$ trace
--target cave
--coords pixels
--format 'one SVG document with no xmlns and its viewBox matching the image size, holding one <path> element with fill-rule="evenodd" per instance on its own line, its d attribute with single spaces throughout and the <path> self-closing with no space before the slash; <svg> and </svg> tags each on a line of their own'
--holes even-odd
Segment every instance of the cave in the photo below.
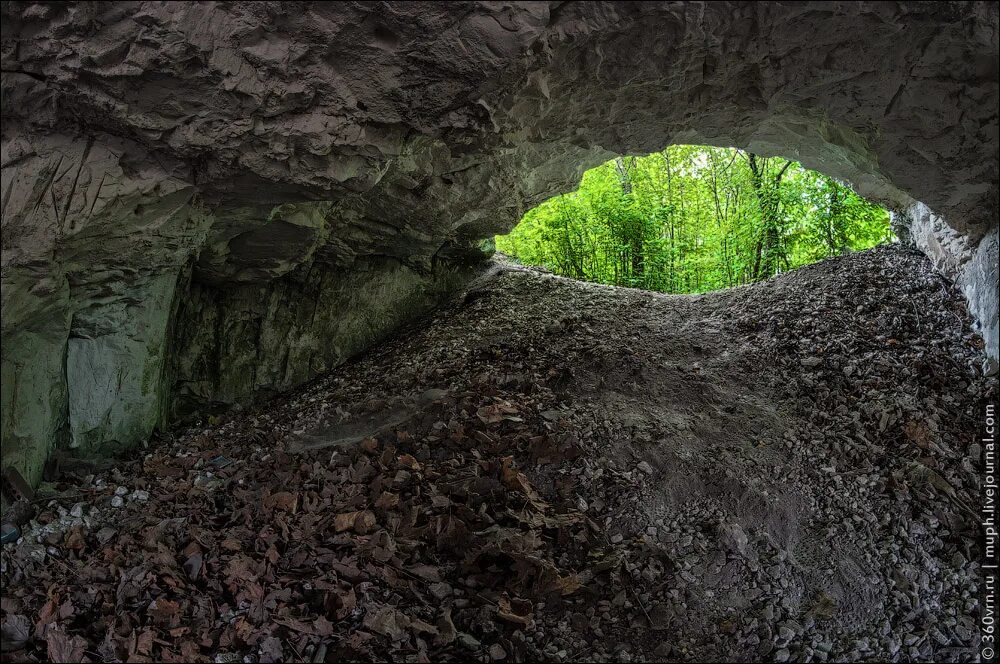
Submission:
<svg viewBox="0 0 1000 664">
<path fill-rule="evenodd" d="M 798 323 L 754 323 L 750 303 L 761 292 L 793 319 L 795 301 L 826 331 L 835 312 L 851 317 L 850 269 L 911 310 L 920 334 L 946 330 L 961 359 L 937 357 L 945 341 L 907 357 L 927 372 L 953 376 L 919 393 L 926 397 L 962 390 L 961 409 L 994 399 L 998 354 L 998 9 L 994 3 L 521 2 L 517 3 L 8 3 L 2 8 L 2 466 L 19 478 L 13 497 L 53 483 L 76 465 L 88 468 L 87 502 L 140 506 L 156 493 L 154 483 L 116 492 L 125 462 L 177 476 L 156 450 L 166 439 L 209 454 L 211 431 L 237 432 L 254 453 L 296 467 L 289 449 L 309 445 L 260 428 L 280 402 L 293 412 L 325 389 L 354 399 L 348 380 L 439 332 L 446 337 L 466 311 L 491 308 L 501 286 L 605 302 L 609 310 L 672 313 L 661 300 L 577 288 L 532 271 L 500 269 L 490 261 L 490 237 L 511 231 L 528 208 L 573 188 L 585 170 L 619 155 L 647 155 L 674 143 L 731 147 L 788 158 L 849 184 L 858 194 L 889 209 L 900 246 L 835 263 L 845 270 L 828 303 L 775 299 L 788 282 L 693 305 L 724 319 L 724 302 L 747 335 L 766 333 L 794 347 Z M 255 629 L 286 597 L 228 599 L 225 638 L 182 639 L 190 620 L 209 620 L 202 599 L 182 599 L 177 588 L 222 565 L 245 565 L 233 577 L 252 584 L 277 557 L 295 555 L 263 534 L 286 526 L 279 514 L 308 509 L 289 476 L 258 496 L 269 520 L 253 551 L 230 539 L 211 546 L 164 518 L 144 546 L 176 559 L 171 592 L 149 594 L 135 576 L 128 606 L 143 604 L 126 647 L 105 624 L 104 656 L 191 659 L 237 650 L 266 661 L 336 652 L 327 638 L 349 622 L 366 634 L 337 655 L 356 658 L 404 657 L 403 651 L 364 650 L 368 638 L 398 645 L 414 635 L 406 655 L 431 656 L 569 660 L 587 657 L 587 649 L 524 650 L 531 622 L 520 598 L 506 592 L 485 601 L 521 641 L 461 618 L 457 638 L 452 618 L 403 616 L 388 604 L 362 609 L 362 589 L 344 589 L 372 573 L 325 552 L 316 564 L 338 566 L 338 582 L 310 590 L 309 613 L 285 614 L 282 634 Z M 972 603 L 946 631 L 927 629 L 907 644 L 895 624 L 877 650 L 821 640 L 802 646 L 802 618 L 760 618 L 780 639 L 773 648 L 635 644 L 639 659 L 756 658 L 860 658 L 971 659 L 981 644 Z M 21 622 L 33 603 L 22 597 L 7 603 L 6 581 L 31 582 L 5 576 L 4 636 L 28 651 L 79 661 L 102 643 L 55 604 L 28 637 Z M 935 451 L 934 431 L 971 436 L 974 416 L 932 424 L 864 411 L 878 431 L 959 464 L 970 452 Z M 99 528 L 75 524 L 58 543 L 45 531 L 36 560 L 74 566 L 105 545 Z M 535 327 L 552 332 L 600 327 L 541 295 L 559 314 L 508 329 L 511 340 Z M 363 461 L 387 438 L 398 409 L 382 404 L 383 428 L 361 423 L 337 435 L 360 442 Z M 490 403 L 470 410 L 487 426 L 513 426 L 522 415 L 499 396 L 508 385 L 497 379 Z M 719 417 L 731 430 L 772 431 L 766 406 L 747 402 Z M 532 505 L 548 505 L 508 459 L 488 470 Z M 573 594 L 555 559 L 531 567 L 531 582 Z M 359 501 L 336 537 L 380 538 Z M 685 346 L 689 355 L 661 361 L 729 371 L 728 359 Z M 214 487 L 234 452 L 198 460 L 198 476 Z M 477 563 L 488 569 L 527 564 L 522 553 L 496 548 Z M 660 622 L 630 586 L 608 606 L 639 608 L 637 620 Z M 421 568 L 378 583 L 442 585 L 438 572 Z M 746 551 L 743 527 L 723 525 L 718 536 L 733 556 Z M 413 398 L 430 413 L 449 403 L 444 382 Z M 803 394 L 824 388 L 810 373 L 823 359 L 802 358 Z M 706 632 L 729 644 L 743 627 L 728 619 Z M 523 352 L 496 339 L 477 363 Z M 427 458 L 404 454 L 398 473 L 412 475 L 436 453 Z M 437 522 L 441 541 L 458 536 L 454 519 Z M 635 353 L 607 365 L 608 376 L 642 359 Z M 690 393 L 709 403 L 712 390 L 695 380 Z M 905 595 L 922 580 L 906 578 L 891 591 Z M 891 278 L 892 269 L 917 277 L 912 288 Z M 966 470 L 973 479 L 989 460 L 976 457 Z M 553 366 L 548 386 L 572 381 Z M 492 450 L 497 436 L 487 431 L 475 443 Z M 647 460 L 636 479 L 662 470 Z M 957 499 L 938 482 L 936 500 Z M 885 304 L 886 319 L 910 316 Z M 858 361 L 836 368 L 849 379 Z M 804 274 L 825 289 L 821 271 Z M 610 646 L 607 661 L 626 661 Z M 948 532 L 959 526 L 934 516 Z"/>
</svg>

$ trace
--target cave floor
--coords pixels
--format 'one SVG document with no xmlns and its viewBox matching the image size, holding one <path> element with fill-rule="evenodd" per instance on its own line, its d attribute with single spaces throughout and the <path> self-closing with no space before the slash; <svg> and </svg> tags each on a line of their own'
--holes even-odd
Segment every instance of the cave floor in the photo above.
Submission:
<svg viewBox="0 0 1000 664">
<path fill-rule="evenodd" d="M 978 404 L 997 384 L 980 374 L 982 351 L 959 296 L 919 255 L 891 246 L 816 264 L 758 285 L 701 296 L 672 296 L 582 283 L 498 261 L 461 297 L 383 346 L 296 391 L 216 423 L 163 437 L 112 470 L 66 472 L 19 542 L 2 552 L 4 657 L 16 662 L 61 657 L 66 661 L 284 661 L 289 660 L 680 661 L 974 660 L 978 635 Z"/>
</svg>

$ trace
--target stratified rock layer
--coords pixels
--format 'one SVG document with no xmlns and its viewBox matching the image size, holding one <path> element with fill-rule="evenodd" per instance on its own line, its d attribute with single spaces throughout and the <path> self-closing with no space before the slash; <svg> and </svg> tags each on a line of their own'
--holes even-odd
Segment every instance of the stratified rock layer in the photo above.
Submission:
<svg viewBox="0 0 1000 664">
<path fill-rule="evenodd" d="M 959 281 L 982 325 L 990 354 L 997 357 L 996 271 L 998 11 L 994 4 L 524 3 L 156 3 L 34 4 L 13 2 L 3 5 L 3 255 L 3 456 L 36 480 L 47 450 L 59 443 L 86 447 L 134 444 L 177 413 L 213 403 L 239 403 L 262 391 L 290 386 L 341 360 L 434 302 L 483 238 L 512 227 L 526 207 L 572 187 L 583 170 L 617 153 L 646 153 L 676 142 L 730 145 L 786 156 L 853 184 L 859 192 L 891 207 L 949 276 Z"/>
</svg>

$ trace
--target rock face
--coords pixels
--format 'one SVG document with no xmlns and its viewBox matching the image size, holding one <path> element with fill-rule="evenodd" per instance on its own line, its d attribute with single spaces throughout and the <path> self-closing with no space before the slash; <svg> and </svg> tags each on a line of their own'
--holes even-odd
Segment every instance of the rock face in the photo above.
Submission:
<svg viewBox="0 0 1000 664">
<path fill-rule="evenodd" d="M 996 358 L 998 14 L 995 4 L 505 3 L 136 3 L 38 4 L 3 4 L 2 147 L 3 458 L 37 480 L 48 449 L 63 444 L 89 448 L 132 444 L 179 414 L 293 385 L 342 360 L 433 303 L 460 277 L 481 239 L 513 227 L 525 208 L 573 186 L 582 171 L 618 153 L 649 153 L 673 142 L 731 145 L 786 156 L 851 183 L 860 193 L 888 205 L 950 277 L 960 281 Z"/>
</svg>

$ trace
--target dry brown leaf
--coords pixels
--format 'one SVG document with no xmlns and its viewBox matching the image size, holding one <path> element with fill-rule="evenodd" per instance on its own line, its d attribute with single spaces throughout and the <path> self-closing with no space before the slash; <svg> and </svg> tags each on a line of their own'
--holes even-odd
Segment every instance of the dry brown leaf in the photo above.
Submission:
<svg viewBox="0 0 1000 664">
<path fill-rule="evenodd" d="M 234 552 L 238 552 L 242 550 L 242 545 L 239 540 L 232 538 L 226 538 L 219 544 L 222 548 L 228 551 Z"/>
<path fill-rule="evenodd" d="M 51 625 L 46 632 L 46 642 L 48 659 L 53 662 L 77 663 L 82 662 L 87 643 L 82 637 L 78 636 L 69 637 L 58 625 Z"/>
<path fill-rule="evenodd" d="M 426 564 L 418 564 L 406 567 L 406 571 L 427 581 L 434 582 L 439 582 L 441 579 L 438 567 Z"/>
<path fill-rule="evenodd" d="M 297 510 L 298 500 L 298 493 L 283 491 L 271 495 L 266 498 L 264 502 L 267 507 L 295 514 Z"/>
<path fill-rule="evenodd" d="M 416 618 L 410 618 L 410 627 L 413 632 L 417 634 L 422 633 L 436 635 L 440 634 L 438 628 L 428 623 Z"/>
<path fill-rule="evenodd" d="M 66 534 L 64 542 L 64 546 L 68 549 L 80 551 L 84 549 L 86 544 L 83 526 L 73 526 Z"/>
<path fill-rule="evenodd" d="M 380 530 L 371 538 L 372 552 L 372 557 L 379 562 L 384 563 L 391 559 L 396 551 L 396 543 L 390 534 L 384 530 Z"/>
<path fill-rule="evenodd" d="M 56 619 L 58 612 L 58 597 L 52 597 L 46 603 L 39 612 L 39 618 L 36 622 L 35 627 L 35 638 L 41 638 L 44 636 L 47 625 Z"/>
<path fill-rule="evenodd" d="M 493 424 L 502 421 L 504 416 L 497 405 L 491 405 L 489 406 L 482 407 L 477 410 L 477 417 L 485 424 Z"/>
<path fill-rule="evenodd" d="M 398 495 L 394 493 L 383 491 L 375 503 L 375 508 L 386 510 L 396 508 L 400 503 L 400 499 Z"/>
<path fill-rule="evenodd" d="M 151 656 L 155 633 L 151 630 L 147 629 L 144 630 L 136 636 L 134 650 L 132 654 L 137 654 L 145 656 Z"/>
<path fill-rule="evenodd" d="M 397 461 L 399 465 L 412 470 L 417 471 L 421 470 L 421 465 L 411 454 L 404 454 L 399 456 Z"/>
<path fill-rule="evenodd" d="M 287 616 L 286 617 L 276 618 L 272 621 L 278 624 L 285 626 L 294 631 L 305 634 L 313 634 L 314 630 L 313 626 L 301 620 Z"/>
<path fill-rule="evenodd" d="M 190 580 L 195 581 L 197 579 L 202 567 L 203 559 L 202 555 L 200 553 L 189 556 L 183 565 L 183 567 Z"/>
<path fill-rule="evenodd" d="M 904 433 L 908 439 L 922 449 L 927 449 L 933 437 L 933 433 L 927 423 L 923 421 L 914 419 L 907 422 L 903 429 Z"/>
<path fill-rule="evenodd" d="M 343 532 L 352 529 L 359 534 L 366 534 L 372 530 L 376 524 L 377 520 L 374 513 L 368 510 L 361 510 L 336 515 L 334 521 L 334 525 L 336 532 Z"/>
<path fill-rule="evenodd" d="M 546 509 L 548 505 L 534 489 L 526 476 L 515 468 L 512 456 L 508 456 L 501 459 L 501 479 L 505 486 L 526 496 L 533 507 L 541 511 Z"/>
<path fill-rule="evenodd" d="M 335 516 L 334 523 L 335 531 L 339 533 L 352 529 L 354 527 L 354 523 L 360 511 L 351 512 L 339 514 Z"/>
<path fill-rule="evenodd" d="M 407 617 L 390 606 L 384 606 L 376 610 L 367 613 L 363 623 L 366 628 L 388 637 L 394 641 L 401 641 L 407 637 L 410 621 Z"/>
<path fill-rule="evenodd" d="M 574 574 L 569 574 L 571 575 L 558 577 L 554 585 L 556 590 L 563 595 L 567 595 L 573 593 L 584 585 L 578 575 Z"/>
<path fill-rule="evenodd" d="M 323 616 L 319 616 L 313 622 L 313 633 L 318 636 L 325 637 L 333 635 L 335 631 L 334 625 Z"/>
<path fill-rule="evenodd" d="M 376 516 L 372 511 L 365 510 L 358 513 L 358 514 L 353 525 L 355 531 L 359 534 L 366 534 L 374 528 L 377 522 Z"/>
<path fill-rule="evenodd" d="M 353 612 L 357 605 L 357 598 L 353 586 L 345 592 L 336 594 L 334 602 L 335 604 L 335 615 L 338 620 L 342 620 Z"/>
<path fill-rule="evenodd" d="M 168 628 L 178 627 L 180 623 L 180 603 L 162 598 L 158 598 L 151 603 L 148 609 L 151 618 L 155 624 Z"/>
<path fill-rule="evenodd" d="M 451 617 L 451 610 L 449 606 L 443 609 L 442 614 L 438 619 L 436 625 L 438 630 L 438 634 L 434 640 L 434 645 L 447 645 L 455 641 L 457 637 L 457 631 Z"/>
<path fill-rule="evenodd" d="M 525 628 L 531 628 L 534 623 L 532 613 L 532 603 L 527 600 L 523 600 L 516 598 L 510 598 L 505 592 L 498 600 L 497 604 L 498 608 L 497 617 L 504 621 L 520 625 Z"/>
<path fill-rule="evenodd" d="M 19 614 L 8 614 L 4 619 L 2 625 L 0 625 L 0 635 L 2 635 L 2 639 L 0 639 L 0 651 L 7 652 L 20 649 L 31 637 L 32 627 L 30 620 L 26 616 Z"/>
<path fill-rule="evenodd" d="M 281 642 L 277 637 L 269 636 L 263 639 L 260 643 L 260 655 L 259 662 L 268 664 L 286 661 Z"/>
</svg>

